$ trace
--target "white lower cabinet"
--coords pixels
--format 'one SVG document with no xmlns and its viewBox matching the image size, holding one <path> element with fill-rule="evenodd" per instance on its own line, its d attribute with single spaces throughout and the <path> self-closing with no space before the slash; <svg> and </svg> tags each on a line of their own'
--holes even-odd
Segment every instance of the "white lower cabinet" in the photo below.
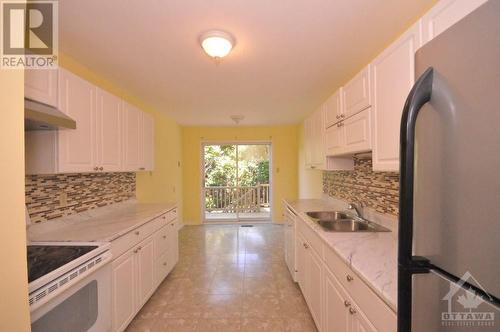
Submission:
<svg viewBox="0 0 500 332">
<path fill-rule="evenodd" d="M 324 290 L 323 309 L 324 311 L 323 332 L 350 332 L 377 331 L 357 305 L 348 295 L 336 278 L 327 268 L 325 268 L 324 275 Z"/>
<path fill-rule="evenodd" d="M 134 317 L 148 300 L 162 281 L 174 267 L 178 260 L 178 231 L 176 215 L 170 212 L 160 216 L 132 231 L 111 242 L 111 250 L 115 258 L 112 264 L 112 331 L 124 331 Z"/>
<path fill-rule="evenodd" d="M 305 271 L 305 279 L 307 295 L 306 300 L 309 306 L 313 319 L 318 327 L 322 326 L 322 269 L 323 265 L 321 259 L 310 246 L 306 246 L 305 261 L 306 270 Z"/>
<path fill-rule="evenodd" d="M 131 320 L 132 320 L 136 312 L 136 294 L 134 290 L 137 282 L 136 263 L 137 265 L 135 253 L 131 250 L 112 262 L 112 321 L 113 331 L 123 331 Z"/>
<path fill-rule="evenodd" d="M 321 239 L 298 214 L 295 220 L 296 232 L 295 236 L 296 268 L 296 278 L 318 330 L 326 332 L 373 332 L 378 331 L 387 332 L 396 331 L 397 319 L 396 313 L 362 280 L 351 270 L 332 248 L 325 244 Z"/>
</svg>

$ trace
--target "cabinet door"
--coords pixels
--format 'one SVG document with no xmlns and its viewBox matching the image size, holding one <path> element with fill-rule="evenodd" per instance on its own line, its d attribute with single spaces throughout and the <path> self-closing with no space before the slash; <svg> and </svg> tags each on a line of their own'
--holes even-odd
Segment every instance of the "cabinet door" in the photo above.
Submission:
<svg viewBox="0 0 500 332">
<path fill-rule="evenodd" d="M 378 331 L 376 329 L 362 312 L 354 305 L 353 305 L 349 308 L 350 316 L 350 330 L 348 331 L 355 332 L 374 332 Z"/>
<path fill-rule="evenodd" d="M 318 328 L 322 327 L 322 265 L 323 265 L 322 261 L 316 254 L 310 246 L 308 245 L 305 262 L 306 269 L 305 274 L 305 279 L 307 296 L 306 299 L 313 318 Z"/>
<path fill-rule="evenodd" d="M 64 129 L 58 130 L 59 141 L 58 146 L 58 171 L 62 173 L 79 172 L 90 172 L 94 171 L 95 163 L 95 118 L 96 88 L 88 82 L 73 74 L 63 69 L 59 69 L 59 107 L 61 111 L 76 121 L 77 129 Z"/>
<path fill-rule="evenodd" d="M 324 107 L 322 107 L 313 114 L 312 119 L 312 167 L 320 169 L 324 167 L 325 156 L 324 145 L 324 134 L 325 130 L 324 125 Z"/>
<path fill-rule="evenodd" d="M 153 237 L 151 236 L 140 243 L 139 245 L 139 249 L 136 256 L 137 258 L 137 307 L 140 308 L 149 298 L 152 294 L 154 290 L 155 281 L 154 254 L 154 246 Z"/>
<path fill-rule="evenodd" d="M 338 89 L 327 101 L 327 105 L 325 111 L 325 129 L 333 125 L 341 120 L 343 115 L 342 102 L 342 98 L 343 88 Z"/>
<path fill-rule="evenodd" d="M 116 172 L 121 170 L 121 147 L 122 135 L 121 128 L 122 124 L 121 113 L 121 109 L 122 101 L 117 97 L 101 89 L 97 89 L 96 125 L 96 134 L 97 152 L 96 165 L 100 171 Z"/>
<path fill-rule="evenodd" d="M 343 118 L 342 115 L 343 115 L 347 118 L 363 110 L 371 105 L 370 84 L 370 66 L 367 66 L 350 81 L 343 87 L 343 93 L 344 113 L 339 116 Z"/>
<path fill-rule="evenodd" d="M 380 54 L 372 63 L 372 76 L 373 82 L 372 86 L 373 104 L 372 110 L 373 124 L 373 169 L 377 171 L 399 171 L 399 140 L 401 116 L 405 101 L 414 83 L 414 55 L 420 45 L 421 25 L 417 23 L 395 42 Z"/>
<path fill-rule="evenodd" d="M 169 231 L 168 230 L 169 243 L 168 258 L 169 256 L 168 268 L 168 272 L 169 272 L 174 268 L 178 261 L 179 254 L 178 243 L 178 236 L 177 221 L 174 221 L 168 225 Z"/>
<path fill-rule="evenodd" d="M 325 268 L 324 271 L 324 283 L 325 287 L 324 292 L 324 315 L 323 328 L 324 332 L 345 332 L 349 331 L 349 319 L 348 306 L 350 305 L 350 301 L 347 296 L 342 287 L 338 281 L 329 270 Z"/>
<path fill-rule="evenodd" d="M 344 128 L 344 153 L 355 153 L 360 152 L 367 151 L 371 150 L 371 128 L 370 109 L 366 109 L 361 112 L 345 120 L 341 123 Z"/>
<path fill-rule="evenodd" d="M 305 298 L 307 297 L 307 294 L 305 280 L 305 273 L 306 267 L 305 263 L 306 259 L 305 255 L 306 253 L 304 245 L 306 243 L 301 233 L 298 232 L 295 240 L 295 244 L 296 258 L 297 259 L 296 264 L 297 274 L 296 272 L 297 282 Z"/>
<path fill-rule="evenodd" d="M 112 263 L 112 331 L 123 331 L 131 320 L 132 320 L 136 312 L 136 301 L 135 294 L 137 273 L 136 272 L 136 265 L 135 254 L 132 249 L 114 261 Z"/>
<path fill-rule="evenodd" d="M 423 28 L 423 43 L 425 44 L 450 27 L 468 14 L 487 1 L 488 0 L 441 0 L 422 18 Z"/>
<path fill-rule="evenodd" d="M 53 69 L 48 70 L 44 69 L 27 69 L 25 72 L 24 93 L 26 98 L 46 104 L 52 106 L 57 107 L 58 101 L 58 74 L 57 70 Z"/>
<path fill-rule="evenodd" d="M 152 116 L 146 113 L 143 113 L 143 133 L 142 138 L 143 136 L 142 143 L 143 146 L 142 151 L 142 166 L 144 170 L 151 171 L 154 169 L 154 120 Z"/>
<path fill-rule="evenodd" d="M 325 145 L 326 143 L 326 152 L 327 156 L 333 156 L 338 155 L 342 153 L 345 142 L 344 127 L 339 122 L 333 126 L 327 129 L 326 130 Z"/>
<path fill-rule="evenodd" d="M 135 107 L 123 101 L 123 127 L 124 131 L 123 138 L 123 171 L 137 171 L 144 166 L 142 166 L 142 137 L 142 112 Z"/>
</svg>

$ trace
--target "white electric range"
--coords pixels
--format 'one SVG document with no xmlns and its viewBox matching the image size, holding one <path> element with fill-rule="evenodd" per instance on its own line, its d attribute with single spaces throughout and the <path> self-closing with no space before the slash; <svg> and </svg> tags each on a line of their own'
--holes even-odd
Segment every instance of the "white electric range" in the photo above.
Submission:
<svg viewBox="0 0 500 332">
<path fill-rule="evenodd" d="M 110 244 L 94 242 L 32 242 L 27 245 L 28 259 L 29 301 L 31 316 L 31 327 L 33 332 L 40 331 L 48 332 L 53 331 L 70 331 L 74 332 L 85 331 L 95 332 L 109 331 L 111 327 L 111 288 L 111 268 L 109 263 L 111 259 Z"/>
</svg>

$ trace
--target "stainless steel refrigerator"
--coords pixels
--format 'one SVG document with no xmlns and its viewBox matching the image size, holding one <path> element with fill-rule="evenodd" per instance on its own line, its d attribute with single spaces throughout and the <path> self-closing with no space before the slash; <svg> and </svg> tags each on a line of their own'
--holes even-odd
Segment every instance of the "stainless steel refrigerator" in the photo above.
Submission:
<svg viewBox="0 0 500 332">
<path fill-rule="evenodd" d="M 418 331 L 500 331 L 500 66 L 500 0 L 491 0 L 421 48 L 416 55 L 416 82 L 406 101 L 401 124 L 400 165 L 400 200 L 398 270 L 398 332 Z"/>
</svg>

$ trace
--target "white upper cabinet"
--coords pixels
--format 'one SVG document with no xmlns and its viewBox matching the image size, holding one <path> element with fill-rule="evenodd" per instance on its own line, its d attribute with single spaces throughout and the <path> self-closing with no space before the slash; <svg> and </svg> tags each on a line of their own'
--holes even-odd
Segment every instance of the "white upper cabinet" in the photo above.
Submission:
<svg viewBox="0 0 500 332">
<path fill-rule="evenodd" d="M 330 127 L 341 120 L 343 117 L 343 109 L 342 100 L 343 88 L 339 88 L 326 102 L 325 115 L 325 126 L 326 128 Z"/>
<path fill-rule="evenodd" d="M 121 119 L 122 115 L 121 110 L 122 101 L 117 97 L 103 90 L 98 88 L 97 93 L 96 122 L 96 143 L 97 151 L 96 166 L 101 171 L 117 172 L 121 170 L 122 154 L 121 144 L 122 140 L 122 123 Z"/>
<path fill-rule="evenodd" d="M 76 129 L 62 129 L 46 131 L 26 131 L 25 136 L 26 174 L 84 173 L 91 172 L 112 172 L 150 170 L 154 170 L 154 118 L 119 98 L 97 87 L 65 69 L 60 68 L 56 71 L 47 70 L 30 70 L 26 75 L 25 97 L 39 102 L 48 103 L 48 99 L 43 96 L 57 96 L 58 101 L 51 104 L 76 121 Z M 34 94 L 34 91 L 47 91 L 47 93 Z M 51 92 L 55 85 L 58 89 L 57 93 Z M 28 87 L 36 85 L 37 89 Z M 56 78 L 51 77 L 58 72 Z"/>
<path fill-rule="evenodd" d="M 370 84 L 370 67 L 369 65 L 360 72 L 355 76 L 343 87 L 342 94 L 342 98 L 344 105 L 344 112 L 339 115 L 340 118 L 347 118 L 367 108 L 371 105 Z"/>
<path fill-rule="evenodd" d="M 419 21 L 378 56 L 372 63 L 372 87 L 373 105 L 372 109 L 373 117 L 373 170 L 378 171 L 399 171 L 399 140 L 401 116 L 405 101 L 415 81 L 414 72 L 414 56 L 421 43 L 421 26 Z"/>
<path fill-rule="evenodd" d="M 352 116 L 341 122 L 344 129 L 344 133 L 345 137 L 344 142 L 345 143 L 344 150 L 345 152 L 350 154 L 369 151 L 371 150 L 371 120 L 370 116 L 371 108 L 364 110 L 356 115 Z"/>
<path fill-rule="evenodd" d="M 56 69 L 44 70 L 30 69 L 25 71 L 25 81 L 24 85 L 26 98 L 40 102 L 52 106 L 56 107 L 58 102 L 58 72 Z"/>
<path fill-rule="evenodd" d="M 444 31 L 487 1 L 488 0 L 441 0 L 422 18 L 423 30 L 423 44 L 428 42 Z"/>
<path fill-rule="evenodd" d="M 142 122 L 142 115 L 140 110 L 134 106 L 123 101 L 123 123 L 124 133 L 123 138 L 124 142 L 123 161 L 124 171 L 138 171 L 144 168 L 142 164 L 143 143 Z"/>
<path fill-rule="evenodd" d="M 92 172 L 96 166 L 95 161 L 95 121 L 96 87 L 86 81 L 66 70 L 59 69 L 59 107 L 61 111 L 76 121 L 77 129 L 62 129 L 58 130 L 58 172 L 62 173 L 79 172 Z"/>
<path fill-rule="evenodd" d="M 143 123 L 142 134 L 142 167 L 147 171 L 152 171 L 154 168 L 154 146 L 155 148 L 154 139 L 154 120 L 152 116 L 148 114 L 143 112 L 142 114 L 143 118 L 142 125 Z"/>
<path fill-rule="evenodd" d="M 314 169 L 320 169 L 324 167 L 325 158 L 324 143 L 324 105 L 323 105 L 305 120 L 304 125 L 305 156 L 306 162 L 306 167 Z"/>
</svg>

